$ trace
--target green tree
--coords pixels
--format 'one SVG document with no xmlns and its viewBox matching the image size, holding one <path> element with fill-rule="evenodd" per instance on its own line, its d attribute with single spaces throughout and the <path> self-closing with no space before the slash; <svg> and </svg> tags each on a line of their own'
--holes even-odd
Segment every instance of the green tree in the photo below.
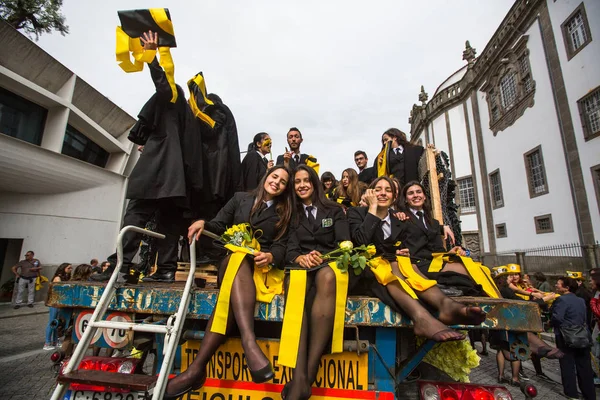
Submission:
<svg viewBox="0 0 600 400">
<path fill-rule="evenodd" d="M 6 21 L 16 29 L 20 30 L 26 35 L 31 38 L 35 36 L 36 41 L 42 33 L 50 33 L 54 30 L 60 32 L 63 36 L 69 32 L 69 28 L 65 23 L 65 16 L 59 12 L 62 6 L 63 0 L 0 0 L 0 18 Z"/>
</svg>

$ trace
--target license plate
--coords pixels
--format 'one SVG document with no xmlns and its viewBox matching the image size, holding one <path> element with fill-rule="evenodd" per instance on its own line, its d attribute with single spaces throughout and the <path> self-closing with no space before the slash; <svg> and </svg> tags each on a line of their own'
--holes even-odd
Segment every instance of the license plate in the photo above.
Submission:
<svg viewBox="0 0 600 400">
<path fill-rule="evenodd" d="M 71 395 L 70 400 L 141 400 L 145 398 L 144 393 L 132 392 L 128 393 L 112 392 L 106 392 L 84 391 L 72 391 Z"/>
</svg>

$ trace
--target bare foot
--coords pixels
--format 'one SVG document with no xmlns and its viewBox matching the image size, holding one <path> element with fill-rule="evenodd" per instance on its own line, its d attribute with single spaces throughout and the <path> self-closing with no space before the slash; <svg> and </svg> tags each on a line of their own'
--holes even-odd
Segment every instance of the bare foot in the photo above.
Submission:
<svg viewBox="0 0 600 400">
<path fill-rule="evenodd" d="M 425 337 L 433 340 L 437 342 L 441 342 L 462 340 L 466 337 L 459 332 L 447 327 L 446 325 L 432 316 L 428 314 L 425 317 L 413 319 L 414 327 L 414 331 L 416 335 Z"/>
<path fill-rule="evenodd" d="M 480 307 L 472 306 L 467 306 L 457 302 L 447 297 L 440 308 L 439 320 L 448 325 L 479 325 L 484 322 L 486 318 L 486 314 Z"/>
</svg>

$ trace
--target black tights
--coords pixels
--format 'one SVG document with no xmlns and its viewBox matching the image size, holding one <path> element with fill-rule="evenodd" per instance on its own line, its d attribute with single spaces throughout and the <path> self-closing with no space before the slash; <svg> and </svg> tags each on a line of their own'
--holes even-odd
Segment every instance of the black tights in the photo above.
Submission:
<svg viewBox="0 0 600 400">
<path fill-rule="evenodd" d="M 286 394 L 286 399 L 292 400 L 306 398 L 310 393 L 312 384 L 316 379 L 322 355 L 328 343 L 332 336 L 335 312 L 336 289 L 335 272 L 329 267 L 323 267 L 313 274 L 307 274 L 307 297 L 310 290 L 316 290 L 315 297 L 311 308 L 305 307 L 303 318 L 296 366 L 294 370 L 293 379 Z M 310 289 L 313 285 L 313 279 L 315 288 Z"/>
<path fill-rule="evenodd" d="M 251 370 L 257 370 L 266 366 L 269 361 L 257 344 L 254 332 L 254 314 L 256 299 L 256 291 L 253 279 L 253 269 L 248 259 L 244 259 L 233 282 L 227 323 L 226 334 L 222 335 L 211 331 L 214 314 L 214 310 L 208 322 L 199 351 L 192 363 L 185 372 L 170 380 L 166 392 L 170 394 L 178 393 L 186 388 L 197 386 L 205 377 L 207 364 L 219 347 L 225 342 L 235 323 L 239 329 L 243 347 L 248 365 Z M 227 257 L 219 269 L 224 273 L 229 257 Z"/>
</svg>

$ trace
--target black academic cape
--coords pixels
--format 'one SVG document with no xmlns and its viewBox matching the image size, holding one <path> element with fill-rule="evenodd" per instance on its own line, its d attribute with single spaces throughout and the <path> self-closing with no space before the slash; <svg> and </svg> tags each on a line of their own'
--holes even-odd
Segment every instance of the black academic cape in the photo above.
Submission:
<svg viewBox="0 0 600 400">
<path fill-rule="evenodd" d="M 314 250 L 319 252 L 325 254 L 336 249 L 338 244 L 343 241 L 351 240 L 350 234 L 349 225 L 342 207 L 335 206 L 325 209 L 317 208 L 316 226 L 311 226 L 303 206 L 296 211 L 298 214 L 296 220 L 291 227 L 287 246 L 286 261 L 287 264 L 292 264 L 298 256 L 307 254 Z"/>
<path fill-rule="evenodd" d="M 369 186 L 371 182 L 377 178 L 377 171 L 376 167 L 366 167 L 368 168 L 365 168 L 359 173 L 358 177 L 359 181 L 363 182 Z"/>
<path fill-rule="evenodd" d="M 263 157 L 260 156 L 256 150 L 251 150 L 245 156 L 241 164 L 241 182 L 242 190 L 247 191 L 255 189 L 267 171 L 268 162 L 265 162 Z"/>
<path fill-rule="evenodd" d="M 201 151 L 201 139 L 196 127 L 192 122 L 194 117 L 186 101 L 182 89 L 177 85 L 178 97 L 176 103 L 171 103 L 172 92 L 163 70 L 155 59 L 149 66 L 152 78 L 156 88 L 156 92 L 140 112 L 139 120 L 143 122 L 150 131 L 142 153 L 130 176 L 126 195 L 127 199 L 161 199 L 172 198 L 182 205 L 186 203 L 187 192 L 188 188 L 202 189 L 202 179 L 203 175 Z"/>
<path fill-rule="evenodd" d="M 219 97 L 209 93 L 208 98 L 213 101 L 214 105 L 208 106 L 204 111 L 216 122 L 213 129 L 198 119 L 203 126 L 202 134 L 203 156 L 203 163 L 205 174 L 205 185 L 204 193 L 208 200 L 215 200 L 223 205 L 232 197 L 235 192 L 242 190 L 240 183 L 240 175 L 241 163 L 239 155 L 240 153 L 236 123 L 232 113 Z"/>
<path fill-rule="evenodd" d="M 273 262 L 276 267 L 283 269 L 288 235 L 286 231 L 281 238 L 275 240 L 278 233 L 276 226 L 280 219 L 277 213 L 275 204 L 259 213 L 255 213 L 250 219 L 250 214 L 256 199 L 252 194 L 245 192 L 239 192 L 234 194 L 231 200 L 220 210 L 215 218 L 205 224 L 206 229 L 216 234 L 221 235 L 231 226 L 243 223 L 250 223 L 261 247 L 261 252 L 270 252 L 273 256 Z M 259 229 L 262 234 L 256 234 Z"/>
<path fill-rule="evenodd" d="M 296 167 L 300 164 L 306 164 L 306 161 L 309 156 L 309 155 L 300 153 L 300 161 L 298 165 L 293 157 L 290 159 L 289 163 L 289 167 L 292 171 L 296 169 Z M 276 160 L 275 166 L 276 165 L 284 165 L 284 160 L 283 155 L 279 155 Z"/>
<path fill-rule="evenodd" d="M 353 207 L 348 210 L 348 219 L 353 243 L 356 246 L 374 244 L 377 249 L 377 255 L 393 262 L 396 258 L 396 251 L 404 246 L 400 243 L 404 230 L 405 224 L 401 222 L 390 213 L 391 231 L 391 236 L 384 240 L 381 225 L 381 219 L 373 214 L 368 213 L 368 207 Z M 378 282 L 371 269 L 368 266 L 358 277 L 353 273 L 348 274 L 350 278 L 349 287 L 349 295 L 370 296 L 378 298 L 396 312 L 403 312 L 389 293 L 386 287 Z"/>
<path fill-rule="evenodd" d="M 404 172 L 404 178 L 401 183 L 400 189 L 405 184 L 411 181 L 420 181 L 419 176 L 419 162 L 424 150 L 423 146 L 414 145 L 410 145 L 408 144 L 403 146 Z M 388 165 L 388 170 L 390 174 L 395 176 L 394 172 L 397 166 L 392 164 L 393 165 Z M 391 153 L 393 150 L 390 145 L 389 153 Z M 391 154 L 388 154 L 388 160 L 390 160 Z"/>
<path fill-rule="evenodd" d="M 410 253 L 411 261 L 421 269 L 427 268 L 433 258 L 432 253 L 446 252 L 443 242 L 440 225 L 436 219 L 426 220 L 427 227 L 426 228 L 421 224 L 416 216 L 409 210 L 404 213 L 410 218 L 403 223 L 406 225 L 405 232 L 402 238 L 405 247 L 409 249 Z"/>
</svg>

